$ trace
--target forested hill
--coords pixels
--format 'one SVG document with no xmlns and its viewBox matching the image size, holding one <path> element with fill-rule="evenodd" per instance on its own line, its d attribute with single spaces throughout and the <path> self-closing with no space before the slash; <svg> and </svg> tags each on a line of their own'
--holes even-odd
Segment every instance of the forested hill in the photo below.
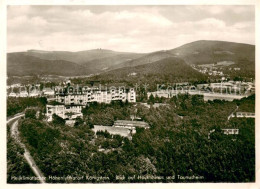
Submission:
<svg viewBox="0 0 260 189">
<path fill-rule="evenodd" d="M 188 65 L 181 59 L 172 57 L 168 57 L 170 58 L 165 58 L 161 60 L 156 61 L 152 63 L 145 64 L 132 67 L 127 67 L 114 70 L 102 74 L 100 75 L 105 76 L 114 77 L 112 76 L 119 77 L 130 77 L 131 74 L 137 74 L 137 76 L 148 75 L 172 75 L 175 77 L 199 77 L 203 75 L 193 69 Z"/>
<path fill-rule="evenodd" d="M 255 46 L 253 45 L 238 43 L 229 42 L 223 41 L 212 41 L 202 40 L 186 44 L 177 48 L 168 51 L 168 52 L 178 57 L 183 58 L 186 62 L 194 64 L 208 64 L 215 63 L 219 61 L 228 61 L 228 60 L 237 62 L 239 60 L 248 60 L 248 62 L 253 61 L 255 61 Z"/>
<path fill-rule="evenodd" d="M 222 61 L 231 61 L 235 64 L 231 66 L 241 68 L 241 76 L 247 76 L 250 71 L 250 75 L 254 75 L 255 67 L 255 46 L 246 44 L 220 41 L 210 41 L 202 40 L 186 44 L 177 48 L 169 50 L 164 50 L 143 54 L 139 53 L 119 52 L 109 50 L 97 49 L 77 52 L 57 51 L 45 51 L 31 50 L 24 52 L 12 53 L 8 53 L 7 64 L 8 76 L 19 75 L 21 76 L 26 75 L 50 75 L 52 74 L 66 76 L 75 76 L 82 75 L 97 74 L 121 68 L 135 67 L 137 68 L 132 70 L 139 69 L 145 72 L 143 73 L 149 73 L 153 71 L 146 66 L 143 67 L 149 70 L 145 71 L 142 67 L 137 67 L 142 65 L 151 64 L 158 64 L 158 61 L 164 61 L 168 58 L 178 58 L 183 60 L 190 65 L 212 64 Z M 171 69 L 170 69 L 174 75 L 179 73 Z M 151 69 L 156 67 L 151 65 Z M 161 67 L 158 71 L 161 72 Z"/>
<path fill-rule="evenodd" d="M 8 53 L 7 56 L 7 70 L 8 76 L 15 76 L 38 75 L 47 75 L 70 76 L 74 76 L 94 74 L 105 70 L 112 66 L 119 64 L 126 61 L 138 58 L 144 54 L 121 52 L 115 52 L 115 51 L 96 49 L 98 50 L 81 51 L 77 52 L 55 51 L 48 51 L 30 50 L 26 52 Z"/>
<path fill-rule="evenodd" d="M 106 72 L 93 77 L 94 79 L 103 81 L 120 82 L 125 82 L 131 84 L 137 83 L 141 81 L 150 85 L 151 86 L 156 83 L 175 82 L 193 81 L 198 80 L 204 80 L 208 78 L 203 74 L 194 69 L 183 61 L 183 60 L 178 58 L 170 57 L 171 58 L 166 58 L 155 62 L 137 66 L 121 68 Z"/>
<path fill-rule="evenodd" d="M 8 76 L 21 76 L 36 75 L 40 74 L 41 75 L 58 75 L 65 76 L 82 75 L 87 73 L 87 70 L 84 69 L 84 67 L 75 63 L 63 60 L 46 60 L 31 56 L 20 53 L 11 53 L 7 55 L 7 72 Z"/>
</svg>

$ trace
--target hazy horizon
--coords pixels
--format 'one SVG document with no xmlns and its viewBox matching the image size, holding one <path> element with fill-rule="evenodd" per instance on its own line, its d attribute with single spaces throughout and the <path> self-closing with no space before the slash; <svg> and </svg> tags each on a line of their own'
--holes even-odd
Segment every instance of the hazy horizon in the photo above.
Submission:
<svg viewBox="0 0 260 189">
<path fill-rule="evenodd" d="M 46 49 L 47 50 L 33 49 L 27 49 L 20 51 L 11 51 L 6 53 L 10 53 L 23 52 L 31 51 L 35 51 L 50 52 L 76 52 L 85 51 L 104 50 L 117 52 L 128 53 L 134 53 L 147 54 L 155 52 L 158 52 L 156 51 L 146 52 L 142 52 L 126 51 L 119 51 L 111 49 L 96 48 L 94 49 L 88 49 L 76 51 L 70 50 L 72 51 L 64 50 L 52 50 L 54 51 L 50 50 Z M 199 41 L 220 41 L 222 40 L 205 40 L 201 39 L 203 40 L 197 40 L 186 43 L 181 45 L 174 48 L 168 49 L 162 49 L 157 51 L 170 50 L 171 50 L 182 46 L 187 44 Z M 236 43 L 241 44 L 251 45 L 255 46 L 255 44 L 243 43 L 239 42 L 227 41 L 222 41 L 224 42 Z"/>
</svg>

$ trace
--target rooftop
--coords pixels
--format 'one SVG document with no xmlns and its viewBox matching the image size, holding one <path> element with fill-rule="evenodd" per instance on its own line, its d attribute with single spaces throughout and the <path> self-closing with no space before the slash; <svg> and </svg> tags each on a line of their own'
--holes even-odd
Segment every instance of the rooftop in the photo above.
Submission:
<svg viewBox="0 0 260 189">
<path fill-rule="evenodd" d="M 143 121 L 138 121 L 122 120 L 118 120 L 114 122 L 114 127 L 138 127 L 145 128 L 149 128 L 149 124 Z"/>
</svg>

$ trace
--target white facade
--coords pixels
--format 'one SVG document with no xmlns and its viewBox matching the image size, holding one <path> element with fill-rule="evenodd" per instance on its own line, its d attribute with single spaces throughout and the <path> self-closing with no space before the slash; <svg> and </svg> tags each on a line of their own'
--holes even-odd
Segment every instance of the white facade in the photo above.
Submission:
<svg viewBox="0 0 260 189">
<path fill-rule="evenodd" d="M 230 135 L 230 134 L 233 135 L 235 134 L 235 135 L 239 134 L 239 129 L 223 129 L 221 130 L 225 133 L 223 134 Z"/>
<path fill-rule="evenodd" d="M 7 96 L 12 97 L 17 97 L 17 94 L 13 92 L 12 92 Z"/>
<path fill-rule="evenodd" d="M 136 127 L 147 129 L 151 128 L 150 127 L 149 124 L 143 121 L 137 121 L 121 120 L 117 120 L 116 122 L 115 120 L 113 127 L 118 127 L 123 128 L 134 129 L 134 131 Z"/>
<path fill-rule="evenodd" d="M 29 93 L 29 97 L 36 97 L 41 96 L 41 93 L 38 91 L 33 91 Z"/>
<path fill-rule="evenodd" d="M 87 105 L 87 103 L 91 102 L 106 103 L 110 103 L 111 101 L 118 100 L 122 100 L 124 103 L 127 99 L 129 103 L 130 102 L 136 102 L 136 94 L 134 88 L 132 88 L 127 91 L 124 90 L 126 89 L 116 89 L 112 88 L 114 89 L 110 89 L 110 91 L 104 90 L 89 90 L 85 92 L 83 93 L 85 94 L 73 94 L 61 95 L 57 94 L 56 97 L 56 101 L 62 103 L 66 105 Z"/>
<path fill-rule="evenodd" d="M 43 94 L 46 96 L 51 96 L 55 95 L 55 94 L 54 90 L 53 90 L 49 88 L 45 88 L 44 90 L 43 88 Z"/>
<path fill-rule="evenodd" d="M 134 134 L 132 130 L 127 128 L 123 128 L 110 126 L 96 125 L 94 125 L 94 128 L 92 129 L 96 134 L 99 131 L 104 131 L 104 132 L 106 131 L 110 133 L 112 135 L 119 135 L 125 137 L 129 137 L 127 138 L 131 139 L 131 134 Z"/>
<path fill-rule="evenodd" d="M 255 118 L 255 113 L 253 112 L 236 112 L 236 117 L 241 118 L 242 117 L 251 118 Z"/>
<path fill-rule="evenodd" d="M 19 97 L 28 97 L 28 95 L 29 95 L 27 91 L 22 91 L 21 93 L 20 91 Z"/>
<path fill-rule="evenodd" d="M 56 105 L 47 105 L 46 108 L 46 113 L 47 119 L 48 121 L 52 121 L 52 115 L 55 114 L 64 119 L 74 119 L 78 117 L 83 117 L 83 116 L 82 112 L 81 114 L 82 106 L 74 106 Z M 68 113 L 73 113 L 70 115 L 66 114 Z"/>
</svg>

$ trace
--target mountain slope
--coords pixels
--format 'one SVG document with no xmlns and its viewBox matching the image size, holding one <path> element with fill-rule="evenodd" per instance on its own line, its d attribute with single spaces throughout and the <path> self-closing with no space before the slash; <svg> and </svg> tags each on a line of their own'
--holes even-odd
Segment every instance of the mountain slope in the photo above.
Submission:
<svg viewBox="0 0 260 189">
<path fill-rule="evenodd" d="M 7 72 L 8 76 L 16 76 L 37 75 L 56 75 L 67 76 L 80 75 L 89 74 L 88 70 L 84 67 L 72 62 L 61 60 L 45 60 L 41 59 L 31 56 L 26 55 L 22 53 L 9 53 L 7 56 Z"/>
<path fill-rule="evenodd" d="M 129 60 L 111 67 L 110 69 L 114 69 L 126 67 L 132 67 L 140 65 L 142 65 L 158 61 L 164 59 L 164 58 L 175 57 L 174 55 L 165 51 L 156 51 L 158 52 L 153 52 L 145 55 L 141 57 L 131 60 Z"/>
<path fill-rule="evenodd" d="M 24 54 L 36 57 L 47 60 L 64 60 L 74 62 L 79 64 L 83 64 L 86 62 L 99 58 L 103 58 L 112 56 L 120 54 L 122 54 L 121 52 L 117 52 L 109 50 L 97 49 L 93 49 L 95 50 L 90 50 L 74 52 L 64 51 L 46 51 L 34 50 L 30 50 L 26 52 L 24 52 Z"/>
<path fill-rule="evenodd" d="M 96 74 L 121 68 L 129 68 L 153 63 L 168 58 L 178 58 L 183 60 L 188 64 L 199 65 L 216 63 L 222 61 L 232 61 L 234 64 L 225 68 L 238 67 L 242 70 L 233 74 L 241 74 L 238 76 L 254 76 L 255 68 L 255 46 L 246 44 L 218 41 L 208 41 L 202 40 L 189 43 L 174 49 L 154 52 L 146 54 L 119 52 L 109 50 L 99 49 L 75 52 L 59 51 L 48 51 L 30 50 L 26 52 L 14 53 L 8 53 L 7 65 L 8 75 L 47 74 L 45 75 L 53 74 L 65 76 L 93 74 Z"/>
<path fill-rule="evenodd" d="M 100 72 L 106 70 L 115 68 L 125 62 L 134 60 L 138 58 L 143 56 L 145 54 L 130 53 L 126 53 L 128 54 L 120 54 L 108 57 L 101 58 L 97 58 L 84 63 L 85 64 L 80 64 L 94 69 L 92 70 L 95 72 Z M 125 67 L 124 65 L 123 67 Z"/>
<path fill-rule="evenodd" d="M 98 76 L 98 79 L 107 80 L 105 79 L 112 80 L 137 80 L 135 79 L 141 80 L 146 77 L 149 78 L 149 77 L 155 79 L 165 79 L 169 81 L 178 80 L 185 80 L 194 79 L 198 78 L 205 79 L 205 75 L 202 74 L 192 68 L 188 65 L 181 59 L 173 57 L 168 57 L 170 58 L 165 58 L 154 62 L 152 63 L 130 67 L 121 68 L 110 71 L 103 73 Z"/>
<path fill-rule="evenodd" d="M 211 64 L 216 63 L 222 61 L 233 61 L 235 64 L 235 66 L 241 66 L 240 63 L 242 59 L 248 67 L 249 66 L 252 70 L 254 66 L 255 54 L 255 46 L 246 44 L 229 42 L 221 41 L 214 41 L 202 40 L 186 44 L 177 48 L 169 50 L 153 52 L 145 55 L 139 58 L 127 61 L 117 65 L 111 67 L 110 69 L 113 69 L 127 67 L 131 67 L 145 64 L 152 63 L 156 61 L 171 57 L 177 57 L 182 59 L 186 61 L 187 63 L 192 64 L 200 65 L 201 64 Z"/>
<path fill-rule="evenodd" d="M 34 50 L 30 50 L 26 52 L 22 52 L 18 54 L 28 56 L 39 58 L 43 60 L 47 60 L 54 61 L 61 60 L 76 63 L 82 66 L 86 67 L 87 71 L 92 74 L 102 72 L 102 71 L 126 61 L 135 59 L 140 57 L 144 55 L 145 54 L 134 53 L 122 52 L 118 52 L 109 50 L 99 49 L 93 49 L 95 50 L 80 51 L 76 52 L 60 51 L 48 51 Z"/>
<path fill-rule="evenodd" d="M 244 60 L 253 61 L 255 60 L 255 46 L 253 45 L 237 43 L 220 41 L 212 41 L 200 40 L 202 41 L 197 41 L 183 45 L 183 46 L 170 50 L 168 52 L 180 58 L 183 58 L 187 63 L 194 64 L 210 64 L 215 63 L 221 61 L 234 61 L 236 64 L 236 61 L 244 59 Z"/>
</svg>

